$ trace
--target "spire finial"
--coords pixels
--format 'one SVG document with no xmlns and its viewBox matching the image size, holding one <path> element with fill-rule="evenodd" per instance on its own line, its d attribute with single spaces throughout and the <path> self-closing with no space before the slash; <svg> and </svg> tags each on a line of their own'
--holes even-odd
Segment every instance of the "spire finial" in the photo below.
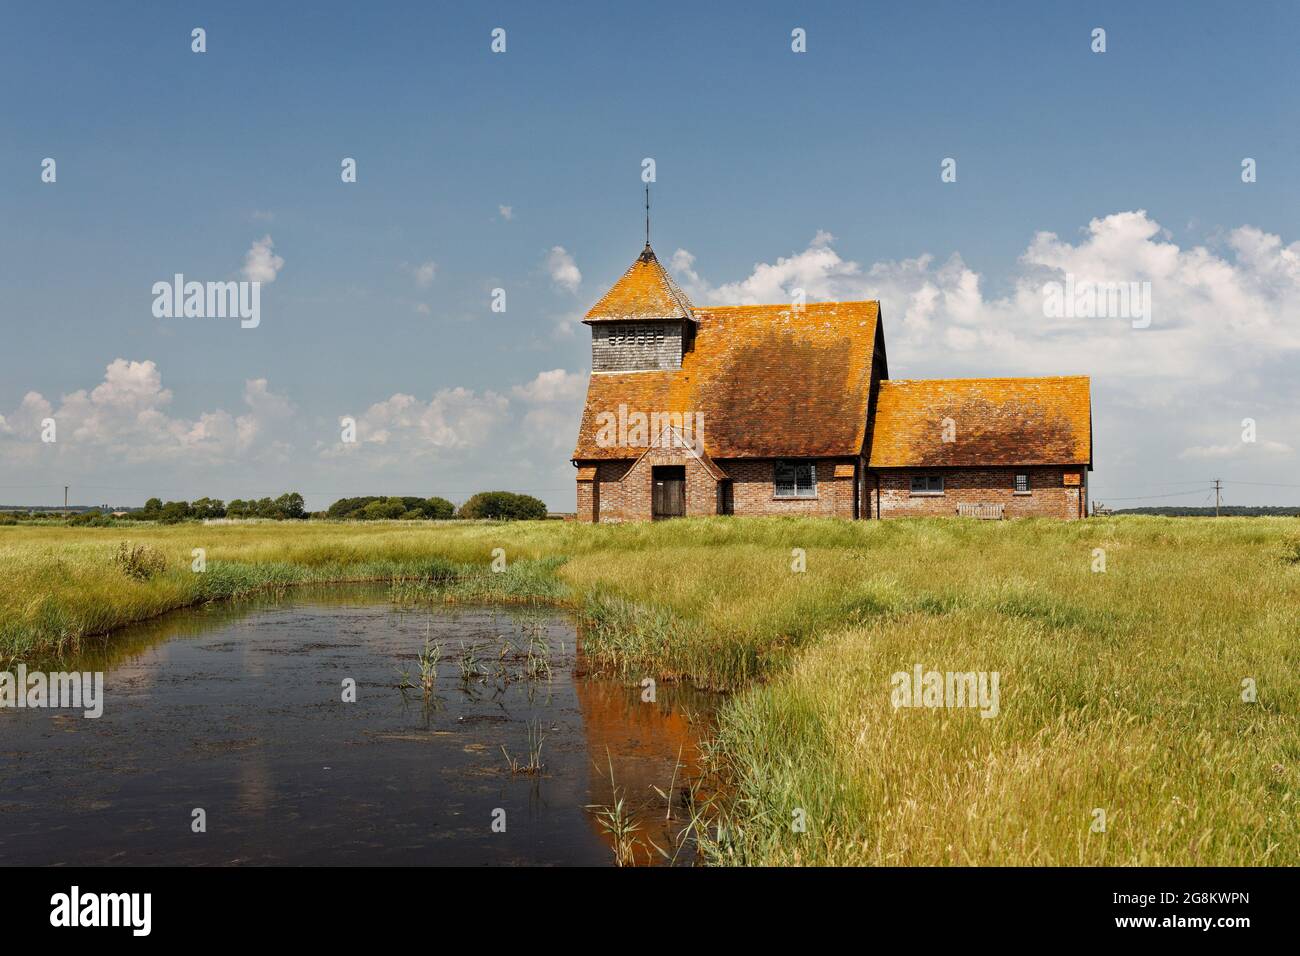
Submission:
<svg viewBox="0 0 1300 956">
<path fill-rule="evenodd" d="M 647 182 L 645 186 L 645 200 L 646 222 L 646 249 L 650 248 L 650 213 L 649 190 L 649 183 Z"/>
</svg>

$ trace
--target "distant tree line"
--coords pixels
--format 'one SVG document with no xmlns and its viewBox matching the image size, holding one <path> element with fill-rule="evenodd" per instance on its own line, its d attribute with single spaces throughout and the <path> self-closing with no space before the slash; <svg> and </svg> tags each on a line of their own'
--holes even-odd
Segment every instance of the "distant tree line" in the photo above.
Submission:
<svg viewBox="0 0 1300 956">
<path fill-rule="evenodd" d="M 460 507 L 459 516 L 463 518 L 476 519 L 495 519 L 518 520 L 544 519 L 547 515 L 546 505 L 540 500 L 532 496 L 501 491 L 475 493 Z"/>
<path fill-rule="evenodd" d="M 476 493 L 458 509 L 445 498 L 391 497 L 367 496 L 340 499 L 332 504 L 324 515 L 329 518 L 343 520 L 372 520 L 421 519 L 444 520 L 453 518 L 519 520 L 544 519 L 547 515 L 547 507 L 540 499 L 527 495 L 501 491 Z"/>
<path fill-rule="evenodd" d="M 1158 507 L 1144 507 L 1121 509 L 1115 509 L 1112 514 L 1139 514 L 1175 517 L 1193 516 L 1202 517 L 1215 516 L 1215 508 L 1211 506 L 1162 506 Z M 1223 505 L 1218 509 L 1220 516 L 1300 516 L 1300 506 L 1249 506 Z"/>
<path fill-rule="evenodd" d="M 91 508 L 64 519 L 68 524 L 97 526 L 114 524 L 118 521 L 154 521 L 171 524 L 183 521 L 226 518 L 241 519 L 301 520 L 311 518 L 342 520 L 446 520 L 451 519 L 536 520 L 548 517 L 545 502 L 533 496 L 503 491 L 474 493 L 459 509 L 449 500 L 436 496 L 425 498 L 414 496 L 364 496 L 343 498 L 336 501 L 324 512 L 307 513 L 303 496 L 297 492 L 287 492 L 276 498 L 222 500 L 204 497 L 191 501 L 163 501 L 156 497 L 149 498 L 142 508 L 129 510 L 125 515 L 115 518 L 102 508 Z M 13 524 L 23 520 L 49 519 L 57 515 L 32 511 L 0 513 L 0 524 Z"/>
<path fill-rule="evenodd" d="M 229 517 L 234 518 L 264 518 L 278 520 L 302 519 L 307 517 L 303 495 L 296 492 L 287 492 L 274 499 L 267 497 L 257 500 L 234 499 L 227 504 L 219 499 L 204 497 L 191 502 L 183 501 L 173 501 L 163 502 L 155 497 L 147 500 L 142 509 L 130 512 L 129 517 L 134 520 L 150 520 L 172 523 L 193 519 L 198 520 Z"/>
<path fill-rule="evenodd" d="M 441 497 L 422 498 L 409 496 L 397 497 L 362 496 L 340 499 L 332 504 L 325 513 L 328 518 L 343 520 L 384 520 L 399 519 L 416 520 L 420 519 L 443 520 L 453 518 L 456 510 L 453 503 Z"/>
</svg>

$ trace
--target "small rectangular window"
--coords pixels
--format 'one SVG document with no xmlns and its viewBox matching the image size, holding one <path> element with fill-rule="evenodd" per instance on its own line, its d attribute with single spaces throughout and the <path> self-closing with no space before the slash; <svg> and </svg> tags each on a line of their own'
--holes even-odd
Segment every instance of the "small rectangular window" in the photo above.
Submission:
<svg viewBox="0 0 1300 956">
<path fill-rule="evenodd" d="M 1014 481 L 1014 489 L 1017 494 L 1026 494 L 1030 492 L 1029 477 L 1027 473 L 1016 473 Z"/>
<path fill-rule="evenodd" d="M 944 491 L 944 479 L 942 475 L 927 475 L 925 476 L 912 476 L 910 488 L 913 495 L 942 495 Z"/>
<path fill-rule="evenodd" d="M 774 464 L 775 497 L 816 497 L 816 488 L 815 465 L 810 462 L 787 461 L 781 460 Z"/>
</svg>

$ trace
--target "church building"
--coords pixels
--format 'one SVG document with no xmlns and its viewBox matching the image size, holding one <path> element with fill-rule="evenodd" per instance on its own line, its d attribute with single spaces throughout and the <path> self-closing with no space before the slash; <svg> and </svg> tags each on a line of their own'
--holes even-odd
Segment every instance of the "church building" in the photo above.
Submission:
<svg viewBox="0 0 1300 956">
<path fill-rule="evenodd" d="M 1090 382 L 1086 376 L 914 380 L 890 379 L 880 302 L 874 301 L 696 307 L 679 288 L 647 243 L 639 258 L 584 317 L 591 330 L 592 370 L 572 462 L 577 470 L 577 519 L 591 523 L 706 515 L 812 515 L 856 519 L 935 515 L 1001 518 L 1043 516 L 1071 519 L 1086 516 L 1092 449 Z"/>
</svg>

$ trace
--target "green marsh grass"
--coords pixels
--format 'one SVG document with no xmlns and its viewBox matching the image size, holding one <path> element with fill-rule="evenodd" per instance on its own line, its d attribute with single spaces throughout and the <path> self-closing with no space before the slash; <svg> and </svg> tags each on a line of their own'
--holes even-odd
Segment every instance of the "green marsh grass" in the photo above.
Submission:
<svg viewBox="0 0 1300 956">
<path fill-rule="evenodd" d="M 1300 538 L 1295 519 L 1113 517 L 1075 522 L 925 520 L 881 522 L 723 518 L 595 527 L 566 523 L 305 523 L 109 528 L 0 526 L 0 662 L 67 656 L 100 633 L 189 604 L 307 583 L 385 580 L 399 602 L 505 601 L 569 606 L 579 615 L 586 665 L 635 682 L 648 675 L 732 691 L 709 749 L 729 785 L 720 838 L 705 848 L 711 861 L 740 863 L 1297 865 L 1300 859 Z M 926 669 L 1001 673 L 1001 714 L 986 721 L 973 710 L 892 710 L 889 676 L 919 663 Z M 165 568 L 141 580 L 122 572 L 112 557 L 127 540 L 162 554 Z M 207 573 L 189 571 L 195 546 L 207 549 Z M 792 548 L 806 551 L 806 572 L 791 571 Z M 507 569 L 491 571 L 492 548 L 506 550 Z M 1106 573 L 1092 571 L 1097 548 L 1105 550 Z M 805 813 L 806 833 L 790 827 L 795 810 Z M 1247 678 L 1257 687 L 1257 701 L 1241 700 Z M 1091 829 L 1098 809 L 1106 811 L 1105 832 Z"/>
</svg>

